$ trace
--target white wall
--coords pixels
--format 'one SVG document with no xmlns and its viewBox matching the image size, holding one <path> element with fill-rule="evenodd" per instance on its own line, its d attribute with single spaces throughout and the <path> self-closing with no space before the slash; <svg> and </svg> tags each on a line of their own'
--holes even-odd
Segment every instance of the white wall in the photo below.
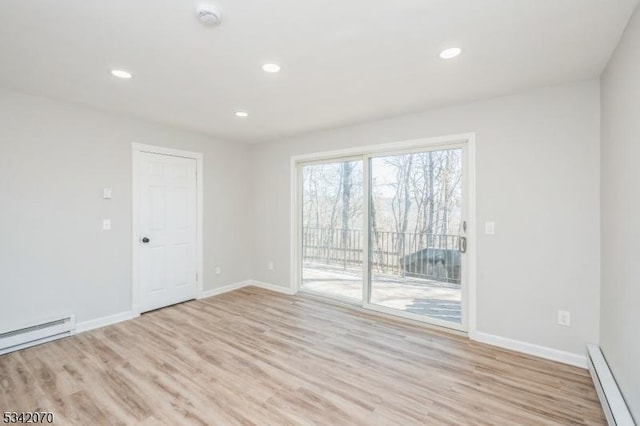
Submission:
<svg viewBox="0 0 640 426">
<path fill-rule="evenodd" d="M 583 355 L 586 342 L 598 342 L 599 266 L 599 82 L 594 80 L 459 106 L 429 111 L 356 126 L 346 127 L 254 146 L 252 152 L 254 202 L 254 279 L 276 285 L 289 286 L 290 172 L 290 157 L 295 155 L 419 138 L 471 132 L 477 134 L 477 218 L 479 225 L 488 220 L 496 221 L 496 236 L 478 235 L 478 272 L 477 276 L 478 308 L 477 325 L 478 331 Z M 556 325 L 558 309 L 571 311 L 571 328 Z M 266 269 L 269 259 L 276 263 L 273 271 Z"/>
<path fill-rule="evenodd" d="M 640 320 L 640 186 L 640 52 L 640 10 L 636 9 L 620 43 L 602 77 L 602 229 L 601 348 L 636 421 L 640 421 L 640 334 L 638 327 Z"/>
<path fill-rule="evenodd" d="M 131 143 L 135 142 L 204 152 L 204 288 L 210 289 L 250 278 L 251 270 L 247 252 L 250 235 L 245 225 L 249 219 L 250 193 L 246 146 L 218 141 L 206 136 L 130 119 L 96 110 L 8 91 L 0 90 L 0 304 L 0 328 L 46 317 L 55 313 L 75 313 L 79 322 L 128 311 L 131 306 Z M 102 218 L 111 218 L 113 229 L 107 232 L 101 230 Z M 106 187 L 113 188 L 113 200 L 102 200 L 102 190 Z M 219 265 L 224 269 L 222 275 L 215 275 L 214 268 Z"/>
</svg>

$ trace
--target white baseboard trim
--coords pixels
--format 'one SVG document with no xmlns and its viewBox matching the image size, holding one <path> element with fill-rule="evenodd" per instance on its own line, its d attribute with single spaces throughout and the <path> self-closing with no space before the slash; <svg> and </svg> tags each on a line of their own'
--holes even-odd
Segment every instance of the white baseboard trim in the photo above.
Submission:
<svg viewBox="0 0 640 426">
<path fill-rule="evenodd" d="M 250 280 L 250 284 L 249 285 L 276 292 L 289 295 L 293 295 L 297 293 L 288 287 L 284 287 L 272 284 L 254 280 Z"/>
<path fill-rule="evenodd" d="M 131 311 L 127 311 L 120 313 L 99 318 L 87 321 L 76 323 L 76 333 L 79 333 L 99 328 L 110 325 L 129 320 L 135 318 L 140 315 Z"/>
<path fill-rule="evenodd" d="M 197 297 L 198 300 L 214 296 L 235 290 L 251 285 L 252 281 L 250 280 L 246 280 L 244 281 L 238 282 L 221 287 L 201 292 Z"/>
<path fill-rule="evenodd" d="M 567 352 L 526 342 L 516 340 L 477 331 L 469 335 L 470 339 L 480 342 L 526 354 L 586 369 L 587 365 L 586 356 Z"/>
</svg>

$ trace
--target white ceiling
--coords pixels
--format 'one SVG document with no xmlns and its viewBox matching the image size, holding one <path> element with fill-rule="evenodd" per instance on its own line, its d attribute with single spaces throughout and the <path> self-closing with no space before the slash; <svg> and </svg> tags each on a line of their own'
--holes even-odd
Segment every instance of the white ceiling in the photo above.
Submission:
<svg viewBox="0 0 640 426">
<path fill-rule="evenodd" d="M 217 27 L 203 27 L 195 17 L 196 2 L 180 0 L 3 0 L 0 10 L 0 85 L 28 92 L 90 105 L 239 141 L 258 142 L 293 134 L 427 109 L 436 106 L 504 94 L 517 90 L 594 77 L 602 71 L 638 0 L 210 0 L 223 11 L 223 23 Z M 464 54 L 448 62 L 437 56 L 444 47 L 461 46 Z M 108 73 L 111 68 L 129 69 L 134 75 L 133 80 L 117 80 Z M 283 65 L 280 74 L 265 74 L 260 67 L 267 61 Z M 243 108 L 251 114 L 247 119 L 237 119 L 233 112 Z"/>
</svg>

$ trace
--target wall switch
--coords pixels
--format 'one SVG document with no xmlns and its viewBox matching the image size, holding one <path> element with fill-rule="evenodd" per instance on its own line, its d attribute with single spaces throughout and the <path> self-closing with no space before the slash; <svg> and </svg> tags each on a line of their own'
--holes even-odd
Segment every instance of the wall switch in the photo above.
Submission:
<svg viewBox="0 0 640 426">
<path fill-rule="evenodd" d="M 111 220 L 109 219 L 104 219 L 103 222 L 102 226 L 103 230 L 110 230 L 111 228 Z"/>
<path fill-rule="evenodd" d="M 494 235 L 495 233 L 495 222 L 491 221 L 487 221 L 486 223 L 485 221 L 485 234 L 490 235 Z"/>
<path fill-rule="evenodd" d="M 565 311 L 559 310 L 558 313 L 558 324 L 560 325 L 569 327 L 570 325 L 570 313 L 569 311 Z"/>
<path fill-rule="evenodd" d="M 219 266 L 215 268 L 215 271 L 216 275 L 220 275 L 222 272 L 221 266 L 220 268 Z"/>
<path fill-rule="evenodd" d="M 112 189 L 110 188 L 104 188 L 103 191 L 103 198 L 106 199 L 111 199 L 112 197 Z"/>
<path fill-rule="evenodd" d="M 268 269 L 270 270 L 274 270 L 274 263 L 273 261 L 269 261 L 268 264 Z"/>
</svg>

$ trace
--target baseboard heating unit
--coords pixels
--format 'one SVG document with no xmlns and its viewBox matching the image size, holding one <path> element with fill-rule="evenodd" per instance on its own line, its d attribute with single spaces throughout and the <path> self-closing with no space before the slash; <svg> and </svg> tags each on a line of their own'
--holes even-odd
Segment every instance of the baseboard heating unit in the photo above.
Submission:
<svg viewBox="0 0 640 426">
<path fill-rule="evenodd" d="M 609 425 L 612 426 L 635 426 L 634 421 L 615 380 L 603 355 L 600 349 L 597 345 L 591 344 L 587 346 L 587 361 L 589 370 L 593 380 L 596 391 Z"/>
<path fill-rule="evenodd" d="M 28 324 L 9 330 L 0 330 L 0 355 L 43 343 L 72 335 L 75 333 L 75 315 L 70 315 L 51 318 L 41 321 Z"/>
</svg>

